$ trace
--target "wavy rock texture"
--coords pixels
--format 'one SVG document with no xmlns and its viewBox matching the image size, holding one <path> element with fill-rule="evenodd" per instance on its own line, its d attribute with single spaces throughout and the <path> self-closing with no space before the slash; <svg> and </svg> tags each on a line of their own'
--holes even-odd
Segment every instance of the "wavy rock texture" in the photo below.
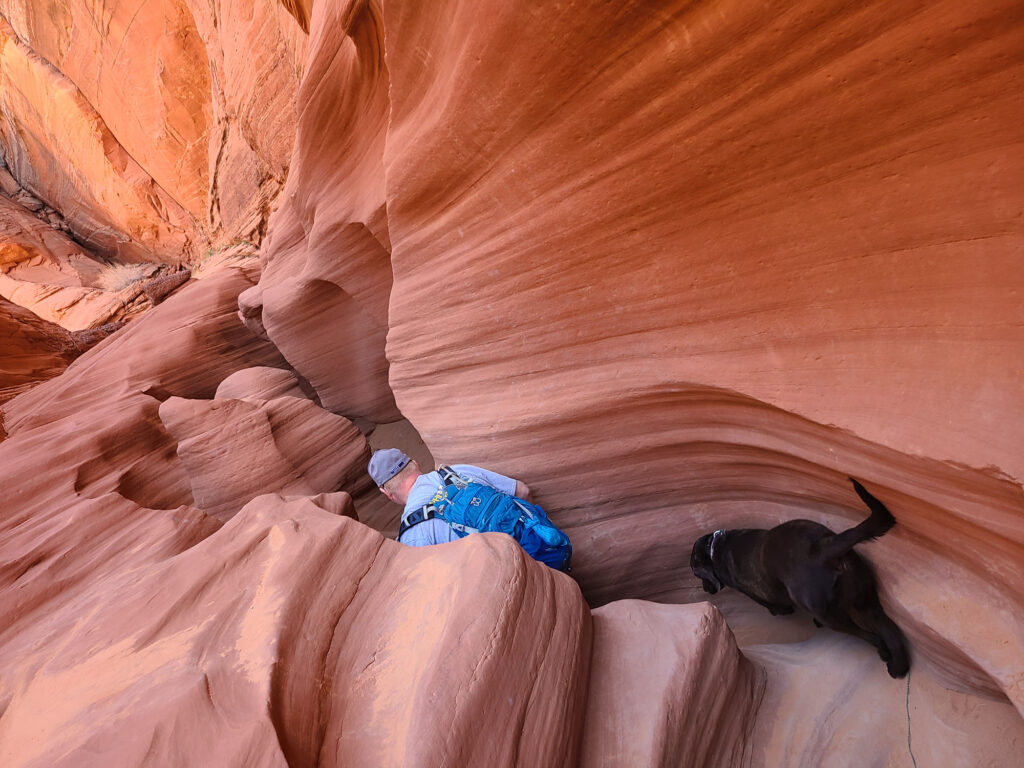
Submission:
<svg viewBox="0 0 1024 768">
<path fill-rule="evenodd" d="M 561 765 L 574 763 L 579 747 L 589 660 L 590 614 L 573 581 L 530 560 L 508 539 L 488 535 L 432 551 L 407 549 L 356 522 L 350 494 L 325 487 L 298 499 L 262 494 L 225 524 L 193 505 L 190 470 L 160 419 L 166 410 L 249 404 L 271 418 L 320 411 L 319 417 L 286 419 L 272 437 L 287 456 L 316 441 L 313 425 L 338 433 L 342 419 L 299 399 L 271 367 L 284 364 L 274 349 L 242 328 L 235 312 L 237 294 L 252 283 L 243 270 L 224 269 L 197 281 L 78 361 L 74 375 L 51 381 L 5 405 L 11 434 L 0 443 L 0 485 L 9 490 L 0 529 L 0 760 L 5 765 L 369 765 L 500 764 Z M 348 449 L 360 472 L 353 485 L 364 484 L 365 440 L 348 424 L 359 450 Z M 250 430 L 225 445 L 245 458 L 255 433 Z M 228 481 L 239 467 L 223 460 L 204 468 Z M 434 707 L 446 712 L 444 719 L 421 716 Z"/>
<path fill-rule="evenodd" d="M 26 309 L 0 298 L 0 403 L 7 401 L 38 382 L 59 375 L 80 352 L 69 332 L 35 315 Z"/>
<path fill-rule="evenodd" d="M 149 3 L 142 7 L 3 1 L 1 139 L 17 182 L 74 220 L 36 187 L 73 189 L 85 212 L 139 210 L 125 230 L 96 219 L 98 237 L 126 258 L 165 259 L 262 233 L 262 273 L 215 267 L 64 371 L 4 405 L 0 484 L 9 495 L 0 524 L 0 747 L 4 764 L 682 765 L 1016 764 L 1024 738 L 1024 419 L 1024 287 L 1018 266 L 1024 198 L 1018 94 L 1024 69 L 1024 12 L 1008 0 L 977 4 L 650 2 L 533 5 L 492 0 Z M 868 645 L 812 627 L 807 616 L 774 617 L 730 589 L 700 607 L 653 605 L 704 600 L 686 565 L 693 540 L 716 527 L 764 526 L 801 516 L 844 529 L 867 515 L 846 479 L 854 475 L 893 510 L 899 525 L 862 549 L 878 570 L 883 603 L 911 640 L 912 678 L 892 682 Z M 412 552 L 369 529 L 394 532 L 397 512 L 357 471 L 367 443 L 397 440 L 440 462 L 472 461 L 524 479 L 575 541 L 574 584 L 491 535 Z M 169 63 L 201 93 L 178 93 L 153 71 Z M 121 170 L 110 178 L 68 172 L 103 156 Z M 129 116 L 111 113 L 124 99 L 116 75 L 141 89 Z M 47 87 L 69 108 L 36 122 Z M 104 198 L 160 187 L 160 196 Z"/>
<path fill-rule="evenodd" d="M 265 401 L 287 396 L 296 397 L 304 397 L 304 390 L 293 372 L 284 369 L 261 366 L 242 370 L 230 375 L 218 385 L 214 399 L 240 399 L 251 398 Z"/>
<path fill-rule="evenodd" d="M 275 492 L 285 495 L 309 495 L 336 488 L 366 485 L 366 468 L 370 455 L 365 439 L 352 422 L 324 410 L 300 395 L 278 397 L 270 400 L 240 399 L 189 400 L 173 397 L 164 401 L 159 408 L 160 421 L 177 442 L 177 454 L 188 473 L 195 506 L 220 519 L 228 519 L 256 495 Z"/>
<path fill-rule="evenodd" d="M 29 658 L 33 673 L 10 698 L 0 727 L 0 753 L 6 765 L 213 764 L 228 766 L 361 765 L 561 765 L 574 763 L 588 659 L 588 614 L 572 579 L 528 562 L 508 539 L 481 537 L 435 553 L 403 547 L 356 523 L 325 512 L 307 499 L 290 501 L 263 495 L 212 535 L 173 558 L 166 552 L 152 553 L 132 570 L 109 569 L 105 575 L 112 597 L 88 595 L 67 612 L 53 611 L 41 625 L 58 626 L 79 620 L 71 636 L 51 636 L 26 653 L 24 636 L 7 643 L 0 653 L 15 645 Z M 444 718 L 422 716 L 429 710 L 444 710 Z M 52 653 L 69 640 L 75 650 Z M 193 734 L 185 742 L 175 736 L 183 729 Z M 48 716 L 40 722 L 40 707 L 48 707 Z"/>
<path fill-rule="evenodd" d="M 265 274 L 258 287 L 244 293 L 239 306 L 249 327 L 268 336 L 293 366 L 313 385 L 324 406 L 339 413 L 381 423 L 400 419 L 388 382 L 388 363 L 383 350 L 389 327 L 388 300 L 392 276 L 382 160 L 389 111 L 387 70 L 384 64 L 383 29 L 379 3 L 325 3 L 316 4 L 299 102 L 302 106 L 289 178 L 281 206 L 272 219 L 264 250 Z"/>
<path fill-rule="evenodd" d="M 318 4 L 311 18 L 311 46 L 289 195 L 271 226 L 260 287 L 243 295 L 242 311 L 252 327 L 262 328 L 332 408 L 354 406 L 327 371 L 351 364 L 351 348 L 304 340 L 320 316 L 373 350 L 372 331 L 351 322 L 351 300 L 374 274 L 364 231 L 389 250 L 393 278 L 360 302 L 389 301 L 386 358 L 395 399 L 439 461 L 472 460 L 527 479 L 577 541 L 577 577 L 592 603 L 632 596 L 687 601 L 701 597 L 685 566 L 692 541 L 717 526 L 768 525 L 800 515 L 845 528 L 866 514 L 848 487 L 848 474 L 864 479 L 895 511 L 899 527 L 867 552 L 881 572 L 885 602 L 910 635 L 920 665 L 944 684 L 982 696 L 1006 697 L 1023 712 L 1019 651 L 1024 577 L 1021 357 L 1024 300 L 1017 262 L 1024 186 L 1014 168 L 1023 144 L 1015 96 L 1023 65 L 1024 17 L 1012 2 L 971 9 L 950 1 L 924 8 L 805 3 L 781 10 L 728 4 L 644 3 L 532 13 L 526 6 L 451 1 L 427 15 L 410 3 Z M 778 629 L 744 602 L 719 600 L 752 647 L 774 633 L 800 635 L 787 623 Z M 310 169 L 302 158 L 335 152 L 343 159 Z M 312 61 L 331 61 L 335 96 Z M 340 166 L 348 184 L 323 201 Z M 386 230 L 373 221 L 380 198 L 386 202 Z M 345 130 L 326 129 L 340 110 Z M 962 586 L 938 597 L 937 582 Z M 312 287 L 329 274 L 331 290 Z"/>
</svg>

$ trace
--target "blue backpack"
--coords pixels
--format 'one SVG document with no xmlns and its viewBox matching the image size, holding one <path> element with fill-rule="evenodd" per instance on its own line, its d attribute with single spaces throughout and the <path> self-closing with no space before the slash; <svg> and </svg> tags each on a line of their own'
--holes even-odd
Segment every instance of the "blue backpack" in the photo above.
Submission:
<svg viewBox="0 0 1024 768">
<path fill-rule="evenodd" d="M 572 552 L 571 542 L 566 535 L 551 522 L 542 508 L 486 485 L 469 481 L 446 465 L 437 470 L 444 483 L 443 491 L 439 491 L 429 504 L 411 513 L 402 521 L 399 536 L 414 525 L 433 518 L 441 519 L 449 525 L 460 538 L 472 533 L 487 532 L 501 532 L 512 536 L 531 557 L 557 570 L 568 571 Z"/>
</svg>

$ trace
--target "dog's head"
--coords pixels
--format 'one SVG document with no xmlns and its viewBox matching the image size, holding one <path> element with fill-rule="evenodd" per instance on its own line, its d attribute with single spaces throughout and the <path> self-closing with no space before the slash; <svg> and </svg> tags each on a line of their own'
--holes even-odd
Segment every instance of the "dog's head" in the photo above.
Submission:
<svg viewBox="0 0 1024 768">
<path fill-rule="evenodd" d="M 704 591 L 714 594 L 722 588 L 723 584 L 715 574 L 711 557 L 711 548 L 714 534 L 707 534 L 697 539 L 693 546 L 690 561 L 691 568 L 695 576 L 701 580 Z"/>
</svg>

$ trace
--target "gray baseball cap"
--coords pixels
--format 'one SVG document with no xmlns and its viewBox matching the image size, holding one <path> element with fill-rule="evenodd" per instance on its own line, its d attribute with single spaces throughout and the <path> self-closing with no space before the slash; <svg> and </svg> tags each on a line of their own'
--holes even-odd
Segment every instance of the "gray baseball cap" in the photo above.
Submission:
<svg viewBox="0 0 1024 768">
<path fill-rule="evenodd" d="M 368 472 L 378 487 L 382 486 L 400 472 L 411 461 L 410 457 L 400 450 L 395 448 L 388 448 L 374 452 L 369 463 Z"/>
</svg>

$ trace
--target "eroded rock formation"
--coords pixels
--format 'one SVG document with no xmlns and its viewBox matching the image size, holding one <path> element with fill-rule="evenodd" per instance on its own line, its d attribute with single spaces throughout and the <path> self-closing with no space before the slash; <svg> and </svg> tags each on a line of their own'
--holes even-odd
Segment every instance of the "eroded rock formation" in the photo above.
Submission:
<svg viewBox="0 0 1024 768">
<path fill-rule="evenodd" d="M 21 766 L 208 763 L 242 765 L 1014 765 L 1024 736 L 1024 390 L 1024 285 L 1020 272 L 1023 135 L 1017 113 L 1024 60 L 1024 14 L 1017 5 L 796 3 L 780 8 L 721 2 L 536 5 L 503 2 L 171 1 L 140 6 L 0 0 L 0 142 L 12 176 L 0 180 L 59 212 L 73 240 L 0 199 L 7 279 L 71 274 L 78 254 L 195 265 L 195 278 L 56 377 L 4 403 L 0 451 L 0 763 Z M 707 601 L 687 568 L 690 545 L 703 532 L 808 517 L 842 529 L 866 516 L 846 477 L 854 475 L 887 503 L 899 525 L 862 549 L 878 570 L 884 604 L 911 640 L 912 678 L 893 682 L 867 644 L 812 627 L 807 616 L 775 617 L 731 590 Z M 370 446 L 396 441 L 428 459 L 473 461 L 525 479 L 575 543 L 574 580 L 532 562 L 502 536 L 474 537 L 425 551 L 392 542 L 398 515 L 361 472 Z M 222 266 L 221 253 L 250 250 L 259 242 L 262 268 Z"/>
<path fill-rule="evenodd" d="M 97 4 L 71 0 L 42 4 L 26 0 L 0 1 L 0 115 L 0 136 L 6 160 L 19 183 L 63 214 L 80 241 L 117 260 L 179 262 L 200 258 L 206 248 L 262 234 L 271 202 L 283 183 L 294 133 L 295 97 L 307 37 L 293 16 L 273 0 Z"/>
<path fill-rule="evenodd" d="M 0 393 L 0 404 L 39 382 L 60 374 L 79 353 L 70 332 L 44 320 L 25 309 L 0 298 Z"/>
</svg>

